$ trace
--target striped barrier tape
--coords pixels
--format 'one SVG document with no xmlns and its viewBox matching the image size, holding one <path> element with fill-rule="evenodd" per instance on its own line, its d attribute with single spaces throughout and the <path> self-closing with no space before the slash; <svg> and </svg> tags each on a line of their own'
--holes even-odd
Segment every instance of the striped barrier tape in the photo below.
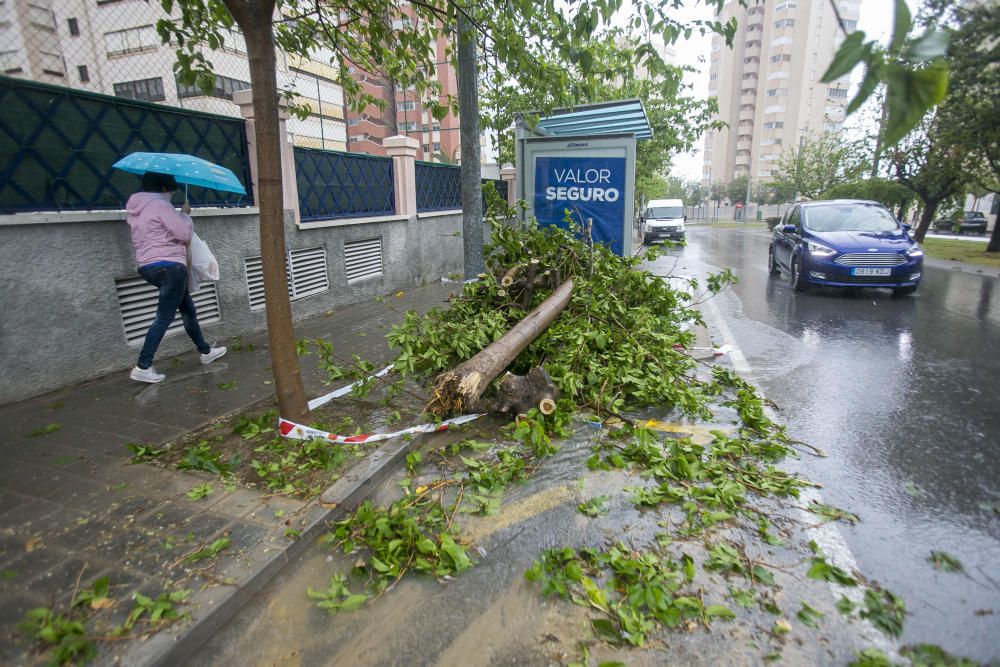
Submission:
<svg viewBox="0 0 1000 667">
<path fill-rule="evenodd" d="M 373 433 L 359 434 L 348 436 L 335 434 L 299 424 L 283 418 L 279 418 L 279 431 L 281 435 L 289 439 L 310 440 L 316 438 L 322 438 L 338 444 L 353 444 L 377 442 L 409 434 L 436 432 L 448 430 L 451 426 L 467 423 L 484 416 L 484 413 L 464 415 L 437 423 L 427 423 L 414 426 L 390 433 Z"/>
</svg>

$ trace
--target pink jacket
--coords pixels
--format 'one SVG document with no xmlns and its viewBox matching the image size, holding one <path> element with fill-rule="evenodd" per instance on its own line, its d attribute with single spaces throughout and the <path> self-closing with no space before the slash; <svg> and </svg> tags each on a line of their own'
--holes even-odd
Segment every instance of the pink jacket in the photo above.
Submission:
<svg viewBox="0 0 1000 667">
<path fill-rule="evenodd" d="M 140 267 L 160 260 L 187 264 L 187 245 L 192 238 L 193 224 L 190 216 L 177 211 L 170 202 L 170 193 L 137 192 L 131 196 L 126 205 L 128 214 L 127 221 L 131 229 L 131 235 L 137 263 Z"/>
</svg>

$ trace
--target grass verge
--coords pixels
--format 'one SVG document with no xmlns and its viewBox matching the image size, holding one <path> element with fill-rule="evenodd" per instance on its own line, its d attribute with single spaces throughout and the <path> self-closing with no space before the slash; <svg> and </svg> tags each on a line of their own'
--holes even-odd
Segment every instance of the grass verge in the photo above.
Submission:
<svg viewBox="0 0 1000 667">
<path fill-rule="evenodd" d="M 994 268 L 1000 268 L 1000 253 L 986 253 L 987 241 L 977 242 L 959 240 L 927 238 L 921 245 L 927 257 L 952 261 L 957 261 Z"/>
</svg>

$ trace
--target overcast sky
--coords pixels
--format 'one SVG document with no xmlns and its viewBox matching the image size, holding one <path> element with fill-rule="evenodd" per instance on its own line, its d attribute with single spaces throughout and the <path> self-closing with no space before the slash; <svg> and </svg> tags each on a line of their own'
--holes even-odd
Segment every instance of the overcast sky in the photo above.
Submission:
<svg viewBox="0 0 1000 667">
<path fill-rule="evenodd" d="M 678 64 L 691 66 L 697 68 L 699 72 L 687 74 L 685 81 L 693 86 L 693 96 L 704 100 L 707 96 L 708 72 L 708 58 L 711 41 L 711 35 L 702 36 L 695 33 L 690 40 L 679 40 L 675 45 L 678 55 Z M 894 0 L 861 0 L 858 28 L 866 33 L 866 40 L 875 37 L 887 45 L 892 25 Z M 677 156 L 673 160 L 672 175 L 695 180 L 701 180 L 703 158 L 699 140 L 699 146 L 694 152 Z M 699 1 L 678 11 L 678 20 L 712 19 L 712 11 Z M 859 66 L 852 75 L 852 90 L 859 83 L 863 70 Z M 912 11 L 916 9 L 917 0 L 906 0 Z M 850 124 L 855 117 L 851 116 L 846 123 Z M 813 2 L 827 1 L 829 0 L 805 0 Z"/>
</svg>

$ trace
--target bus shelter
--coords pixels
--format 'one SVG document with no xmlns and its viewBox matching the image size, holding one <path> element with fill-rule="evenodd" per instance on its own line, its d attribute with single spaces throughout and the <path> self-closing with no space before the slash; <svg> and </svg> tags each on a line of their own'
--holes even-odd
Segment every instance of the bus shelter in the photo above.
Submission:
<svg viewBox="0 0 1000 667">
<path fill-rule="evenodd" d="M 539 225 L 567 226 L 567 216 L 581 226 L 592 220 L 592 239 L 608 246 L 615 253 L 623 256 L 632 254 L 635 178 L 636 142 L 654 136 L 640 99 L 577 106 L 572 109 L 559 109 L 530 126 L 524 115 L 517 115 L 515 135 L 516 167 L 515 185 L 517 196 L 528 204 L 522 216 L 535 216 Z"/>
</svg>

